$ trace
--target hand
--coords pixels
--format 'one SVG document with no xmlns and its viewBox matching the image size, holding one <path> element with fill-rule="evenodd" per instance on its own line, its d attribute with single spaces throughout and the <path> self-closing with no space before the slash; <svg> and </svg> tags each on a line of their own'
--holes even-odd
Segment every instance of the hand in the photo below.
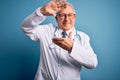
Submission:
<svg viewBox="0 0 120 80">
<path fill-rule="evenodd" d="M 73 40 L 71 39 L 72 37 L 72 32 L 70 32 L 68 38 L 54 38 L 52 39 L 54 43 L 64 49 L 69 51 L 70 52 L 71 52 L 73 45 Z"/>
<path fill-rule="evenodd" d="M 43 15 L 48 16 L 55 16 L 56 13 L 62 9 L 62 4 L 63 6 L 62 2 L 63 3 L 67 0 L 52 0 L 52 1 L 48 3 L 40 9 L 40 11 Z"/>
</svg>

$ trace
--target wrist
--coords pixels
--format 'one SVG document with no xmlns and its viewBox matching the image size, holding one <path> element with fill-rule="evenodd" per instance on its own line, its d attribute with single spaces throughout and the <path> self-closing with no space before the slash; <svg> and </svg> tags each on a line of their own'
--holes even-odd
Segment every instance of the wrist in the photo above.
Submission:
<svg viewBox="0 0 120 80">
<path fill-rule="evenodd" d="M 45 17 L 46 14 L 45 9 L 43 8 L 41 8 L 40 11 Z"/>
</svg>

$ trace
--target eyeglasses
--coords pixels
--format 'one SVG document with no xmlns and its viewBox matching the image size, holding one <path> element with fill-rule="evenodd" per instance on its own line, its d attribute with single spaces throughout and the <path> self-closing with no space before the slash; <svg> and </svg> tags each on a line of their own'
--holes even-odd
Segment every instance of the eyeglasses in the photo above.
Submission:
<svg viewBox="0 0 120 80">
<path fill-rule="evenodd" d="M 66 18 L 67 17 L 71 18 L 75 17 L 75 14 L 74 13 L 64 14 L 65 13 L 58 14 L 60 13 L 56 14 L 61 18 Z"/>
</svg>

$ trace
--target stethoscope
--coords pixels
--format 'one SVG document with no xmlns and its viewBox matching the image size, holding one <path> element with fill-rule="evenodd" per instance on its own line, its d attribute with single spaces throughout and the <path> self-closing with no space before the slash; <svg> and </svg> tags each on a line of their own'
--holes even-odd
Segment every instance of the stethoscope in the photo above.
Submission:
<svg viewBox="0 0 120 80">
<path fill-rule="evenodd" d="M 78 32 L 75 28 L 75 33 L 73 37 L 73 41 L 77 41 L 76 40 L 80 42 L 81 44 L 81 37 L 79 33 L 78 35 Z M 60 59 L 62 51 L 61 52 L 61 48 L 57 48 L 56 46 L 57 49 L 56 49 L 59 54 L 58 61 L 59 66 L 60 65 L 61 59 Z M 59 28 L 56 26 L 54 32 L 54 37 L 58 37 L 56 35 L 56 33 Z M 51 45 L 51 48 L 55 48 L 55 46 L 56 45 Z"/>
<path fill-rule="evenodd" d="M 80 33 L 79 35 L 78 32 L 75 28 L 75 34 L 73 39 L 74 41 L 77 37 L 80 41 L 81 39 Z M 54 37 L 56 37 L 56 33 L 55 35 L 56 31 L 57 33 L 58 27 L 55 27 L 54 33 Z"/>
</svg>

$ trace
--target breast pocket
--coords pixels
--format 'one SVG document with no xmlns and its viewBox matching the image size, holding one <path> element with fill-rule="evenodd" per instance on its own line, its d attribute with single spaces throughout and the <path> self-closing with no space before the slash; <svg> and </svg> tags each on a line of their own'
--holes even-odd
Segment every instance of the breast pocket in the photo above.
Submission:
<svg viewBox="0 0 120 80">
<path fill-rule="evenodd" d="M 50 54 L 51 57 L 56 59 L 56 61 L 58 57 L 60 52 L 60 47 L 55 44 L 56 43 L 52 43 L 49 45 L 51 56 Z"/>
<path fill-rule="evenodd" d="M 49 44 L 49 48 L 52 49 L 58 49 L 60 47 L 58 46 L 54 43 L 52 42 L 53 43 Z"/>
</svg>

